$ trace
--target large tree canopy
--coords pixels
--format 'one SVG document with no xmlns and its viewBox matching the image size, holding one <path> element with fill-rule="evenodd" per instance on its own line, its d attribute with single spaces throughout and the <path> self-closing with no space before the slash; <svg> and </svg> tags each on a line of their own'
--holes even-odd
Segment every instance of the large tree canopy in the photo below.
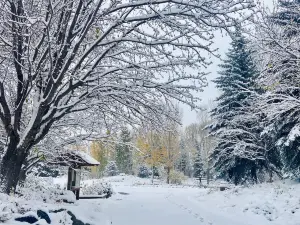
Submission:
<svg viewBox="0 0 300 225">
<path fill-rule="evenodd" d="M 211 47 L 213 40 L 213 31 L 218 28 L 226 28 L 235 24 L 238 17 L 244 19 L 252 13 L 245 14 L 245 10 L 251 9 L 254 5 L 252 0 L 133 0 L 126 1 L 106 0 L 0 0 L 0 44 L 1 48 L 0 61 L 0 116 L 5 132 L 5 147 L 1 162 L 2 189 L 8 193 L 17 183 L 20 169 L 31 148 L 42 140 L 54 126 L 61 122 L 63 118 L 72 118 L 71 113 L 83 111 L 97 106 L 97 113 L 116 118 L 141 119 L 156 119 L 158 114 L 168 115 L 173 109 L 164 105 L 172 105 L 170 100 L 175 99 L 195 108 L 198 99 L 192 96 L 194 91 L 201 91 L 204 84 L 204 72 L 194 74 L 186 72 L 185 68 L 205 68 L 209 63 L 203 55 L 203 51 L 215 54 Z"/>
<path fill-rule="evenodd" d="M 266 123 L 263 134 L 265 139 L 272 140 L 274 146 L 280 153 L 280 161 L 282 161 L 282 171 L 285 176 L 294 176 L 299 178 L 300 174 L 300 156 L 299 152 L 300 134 L 300 121 L 299 117 L 300 113 L 300 81 L 299 70 L 300 48 L 299 44 L 300 38 L 300 2 L 296 0 L 290 1 L 279 1 L 278 7 L 275 12 L 263 14 L 257 25 L 257 41 L 261 56 L 265 65 L 260 77 L 260 83 L 265 87 L 266 92 L 258 101 L 260 110 L 266 114 Z"/>
</svg>

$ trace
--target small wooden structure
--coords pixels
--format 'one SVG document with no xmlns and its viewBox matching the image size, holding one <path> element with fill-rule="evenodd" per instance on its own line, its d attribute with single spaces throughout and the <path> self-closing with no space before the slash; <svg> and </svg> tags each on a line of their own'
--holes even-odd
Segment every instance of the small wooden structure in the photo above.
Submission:
<svg viewBox="0 0 300 225">
<path fill-rule="evenodd" d="M 65 166 L 69 166 L 68 171 L 68 175 L 67 190 L 69 190 L 73 191 L 76 196 L 76 199 L 79 200 L 80 188 L 81 171 L 81 167 L 98 166 L 100 165 L 100 163 L 89 155 L 84 152 L 80 151 L 70 151 L 65 153 L 64 153 L 57 157 L 55 161 L 59 162 L 59 165 Z"/>
</svg>

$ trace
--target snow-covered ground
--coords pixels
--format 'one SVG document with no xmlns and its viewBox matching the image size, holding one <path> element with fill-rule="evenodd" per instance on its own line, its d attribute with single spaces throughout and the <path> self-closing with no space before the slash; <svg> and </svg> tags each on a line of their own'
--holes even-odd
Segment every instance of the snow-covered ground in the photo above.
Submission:
<svg viewBox="0 0 300 225">
<path fill-rule="evenodd" d="M 105 225 L 109 224 L 118 225 L 199 225 L 199 224 L 208 225 L 300 225 L 300 184 L 289 182 L 287 183 L 279 182 L 271 184 L 262 184 L 247 188 L 237 187 L 222 192 L 215 188 L 201 188 L 189 186 L 170 186 L 156 180 L 154 185 L 152 185 L 150 179 L 142 179 L 131 176 L 118 176 L 114 177 L 105 178 L 103 182 L 111 182 L 114 189 L 115 193 L 110 199 L 79 200 L 74 204 L 66 204 L 60 205 L 54 204 L 46 206 L 49 208 L 65 208 L 75 214 L 77 218 L 86 223 L 98 225 Z M 56 179 L 56 183 L 62 184 L 65 179 Z M 61 219 L 70 216 L 62 214 L 57 216 Z M 93 182 L 90 180 L 84 182 L 87 184 Z M 53 215 L 53 221 L 59 221 Z M 20 224 L 22 223 L 5 223 L 7 224 Z M 45 203 L 43 206 L 45 210 Z"/>
<path fill-rule="evenodd" d="M 300 225 L 300 184 L 288 183 L 261 184 L 248 188 L 236 188 L 221 192 L 217 189 L 205 189 L 203 188 L 161 185 L 157 185 L 151 186 L 149 180 L 141 179 L 133 177 L 116 177 L 112 178 L 108 178 L 113 184 L 116 193 L 112 198 L 95 202 L 99 202 L 99 210 L 107 217 L 108 223 L 116 225 L 151 225 L 156 224 L 169 225 L 195 225 L 203 224 L 207 225 L 211 224 L 218 225 L 266 225 L 270 224 L 283 225 Z"/>
</svg>

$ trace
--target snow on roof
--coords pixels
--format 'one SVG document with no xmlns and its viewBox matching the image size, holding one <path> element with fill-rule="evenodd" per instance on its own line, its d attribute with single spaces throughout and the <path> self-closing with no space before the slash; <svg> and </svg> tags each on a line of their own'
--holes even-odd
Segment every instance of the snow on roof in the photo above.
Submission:
<svg viewBox="0 0 300 225">
<path fill-rule="evenodd" d="M 83 160 L 88 164 L 93 165 L 100 165 L 100 163 L 88 154 L 82 151 L 72 151 L 72 155 L 73 154 L 79 157 Z"/>
<path fill-rule="evenodd" d="M 74 150 L 67 150 L 63 152 L 56 157 L 55 158 L 52 163 L 50 161 L 50 164 L 57 164 L 63 166 L 70 166 L 74 167 L 81 166 L 96 166 L 100 165 L 100 163 L 88 154 L 82 151 Z"/>
</svg>

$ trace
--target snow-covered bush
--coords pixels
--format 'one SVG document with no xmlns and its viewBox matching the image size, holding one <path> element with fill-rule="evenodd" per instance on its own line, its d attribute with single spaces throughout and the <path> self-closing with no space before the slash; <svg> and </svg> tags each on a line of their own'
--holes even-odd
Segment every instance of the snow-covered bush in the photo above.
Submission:
<svg viewBox="0 0 300 225">
<path fill-rule="evenodd" d="M 159 175 L 159 179 L 164 180 L 167 178 L 167 173 L 164 167 L 165 166 L 161 166 L 157 167 L 157 170 Z"/>
<path fill-rule="evenodd" d="M 76 200 L 74 193 L 72 191 L 62 190 L 58 185 L 54 186 L 52 178 L 45 178 L 34 176 L 33 174 L 29 174 L 22 186 L 18 186 L 16 192 L 21 198 L 28 200 L 34 200 L 41 201 L 49 203 L 62 202 L 74 203 Z"/>
<path fill-rule="evenodd" d="M 18 205 L 16 201 L 14 201 L 14 198 L 9 196 L 5 194 L 1 194 L 0 192 L 0 223 L 4 222 L 12 218 L 13 214 L 17 212 L 18 212 L 17 208 L 17 204 Z"/>
<path fill-rule="evenodd" d="M 115 161 L 110 161 L 105 168 L 105 170 L 104 174 L 107 176 L 114 176 L 118 175 L 119 171 L 118 173 L 118 168 Z"/>
<path fill-rule="evenodd" d="M 184 181 L 187 179 L 185 175 L 181 172 L 175 170 L 171 170 L 170 172 L 169 179 L 170 183 L 173 184 L 181 185 L 183 182 Z"/>
<path fill-rule="evenodd" d="M 61 175 L 63 175 L 60 167 L 47 165 L 45 162 L 40 162 L 29 172 L 36 176 L 43 177 L 57 177 Z"/>
<path fill-rule="evenodd" d="M 101 180 L 93 180 L 92 183 L 83 183 L 81 190 L 82 194 L 85 195 L 104 195 L 104 194 L 108 196 L 109 197 L 113 194 L 113 190 L 111 184 L 102 182 Z"/>
<path fill-rule="evenodd" d="M 142 178 L 146 178 L 150 176 L 151 172 L 147 166 L 143 165 L 141 165 L 138 169 L 138 177 Z"/>
<path fill-rule="evenodd" d="M 154 177 L 161 177 L 161 172 L 158 167 L 154 166 L 156 167 L 153 167 L 152 172 Z"/>
</svg>

